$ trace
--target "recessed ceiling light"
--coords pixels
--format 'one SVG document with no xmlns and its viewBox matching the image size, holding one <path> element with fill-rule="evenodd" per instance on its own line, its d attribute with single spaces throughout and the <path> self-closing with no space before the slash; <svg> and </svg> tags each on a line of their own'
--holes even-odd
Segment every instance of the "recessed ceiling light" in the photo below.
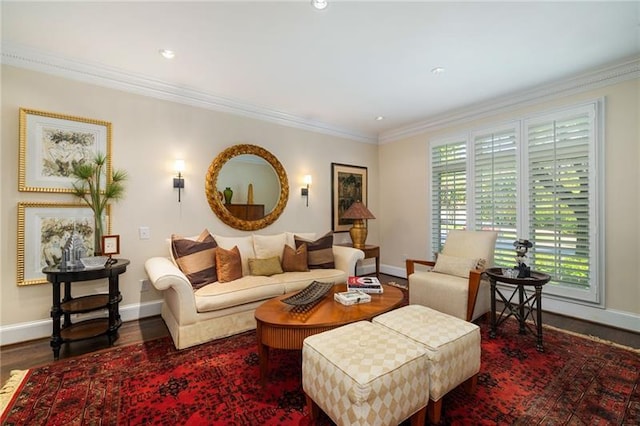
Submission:
<svg viewBox="0 0 640 426">
<path fill-rule="evenodd" d="M 441 67 L 436 67 L 431 70 L 432 74 L 437 75 L 439 75 L 445 72 L 445 69 Z"/>
<path fill-rule="evenodd" d="M 175 52 L 171 50 L 167 49 L 160 49 L 159 52 L 164 58 L 169 59 L 173 59 L 175 56 Z"/>
<path fill-rule="evenodd" d="M 384 116 L 377 116 L 375 119 L 376 121 L 380 121 L 384 120 Z"/>
<path fill-rule="evenodd" d="M 326 0 L 311 0 L 311 5 L 312 3 L 313 7 L 319 10 L 321 10 L 325 9 L 328 5 L 328 1 Z"/>
</svg>

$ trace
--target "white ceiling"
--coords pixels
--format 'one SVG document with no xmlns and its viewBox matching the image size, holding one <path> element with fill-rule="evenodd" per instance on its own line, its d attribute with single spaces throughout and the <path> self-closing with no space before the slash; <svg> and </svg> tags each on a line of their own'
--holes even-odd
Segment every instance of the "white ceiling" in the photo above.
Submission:
<svg viewBox="0 0 640 426">
<path fill-rule="evenodd" d="M 382 133 L 468 106 L 524 91 L 640 54 L 640 1 L 627 2 L 423 2 L 331 1 L 322 12 L 311 7 L 309 0 L 281 2 L 147 2 L 2 2 L 2 30 L 3 62 L 7 62 L 7 51 L 49 56 L 49 61 L 66 60 L 63 69 L 82 68 L 85 74 L 101 74 L 186 92 L 192 97 L 201 96 L 227 110 L 236 108 L 310 123 L 373 141 Z M 174 49 L 176 57 L 169 62 L 158 54 L 160 48 Z M 447 70 L 439 76 L 429 72 L 436 66 Z"/>
</svg>

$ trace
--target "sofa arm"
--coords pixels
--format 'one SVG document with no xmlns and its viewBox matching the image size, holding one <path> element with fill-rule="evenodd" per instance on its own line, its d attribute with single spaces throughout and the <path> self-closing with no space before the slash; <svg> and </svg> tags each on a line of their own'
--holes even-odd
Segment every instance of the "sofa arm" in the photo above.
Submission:
<svg viewBox="0 0 640 426">
<path fill-rule="evenodd" d="M 180 325 L 191 324 L 197 322 L 197 314 L 193 288 L 184 274 L 170 259 L 163 257 L 154 257 L 149 259 L 145 263 L 145 270 L 151 282 L 156 289 L 162 291 L 166 308 L 170 309 L 176 319 Z"/>
<path fill-rule="evenodd" d="M 336 269 L 344 271 L 348 276 L 352 276 L 355 272 L 356 265 L 358 260 L 364 259 L 364 253 L 362 250 L 350 247 L 333 245 L 333 249 L 334 259 Z"/>
</svg>

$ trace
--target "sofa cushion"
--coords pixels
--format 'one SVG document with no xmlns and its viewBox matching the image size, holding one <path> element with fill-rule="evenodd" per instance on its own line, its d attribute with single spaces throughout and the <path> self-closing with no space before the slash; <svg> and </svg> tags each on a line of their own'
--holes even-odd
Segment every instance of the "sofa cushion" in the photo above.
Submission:
<svg viewBox="0 0 640 426">
<path fill-rule="evenodd" d="M 197 238 L 187 238 L 176 235 L 171 235 L 171 254 L 176 264 L 185 275 L 193 287 L 197 289 L 207 284 L 217 281 L 216 260 L 216 242 L 206 228 Z"/>
<path fill-rule="evenodd" d="M 242 237 L 227 237 L 216 235 L 214 237 L 219 247 L 221 247 L 227 250 L 231 250 L 234 246 L 238 247 L 240 253 L 242 266 L 242 276 L 250 275 L 250 272 L 248 264 L 248 259 L 257 257 L 255 254 L 253 243 L 253 237 L 250 235 Z"/>
<path fill-rule="evenodd" d="M 280 233 L 282 234 L 270 235 L 253 235 L 253 240 L 255 255 L 256 258 L 263 259 L 274 257 L 281 257 L 283 249 L 286 243 L 287 237 L 286 233 Z"/>
<path fill-rule="evenodd" d="M 440 254 L 437 258 L 433 271 L 444 274 L 457 276 L 468 279 L 470 270 L 475 269 L 478 264 L 478 259 L 465 258 Z"/>
<path fill-rule="evenodd" d="M 269 299 L 284 294 L 284 285 L 271 277 L 261 276 L 253 276 L 249 275 L 238 279 L 233 282 L 210 284 L 201 288 L 194 293 L 195 298 L 196 310 L 201 313 L 214 311 L 223 309 L 239 307 L 251 303 Z"/>
<path fill-rule="evenodd" d="M 241 261 L 241 256 L 238 247 L 234 246 L 230 251 L 219 247 L 216 250 L 216 260 L 218 277 L 218 281 L 222 283 L 232 281 L 243 277 Z"/>
<path fill-rule="evenodd" d="M 296 248 L 298 248 L 305 243 L 307 244 L 307 261 L 309 269 L 331 269 L 335 268 L 335 265 L 333 251 L 333 232 L 329 232 L 322 237 L 314 241 L 309 241 L 301 238 L 296 235 L 295 238 Z"/>
<path fill-rule="evenodd" d="M 303 242 L 297 250 L 296 250 L 289 246 L 285 245 L 282 256 L 282 268 L 284 272 L 305 272 L 309 270 L 307 262 L 307 244 Z"/>
<path fill-rule="evenodd" d="M 249 264 L 251 275 L 258 276 L 269 276 L 282 273 L 284 272 L 280 263 L 280 256 L 275 256 L 270 258 L 265 259 L 253 258 L 249 259 Z"/>
</svg>

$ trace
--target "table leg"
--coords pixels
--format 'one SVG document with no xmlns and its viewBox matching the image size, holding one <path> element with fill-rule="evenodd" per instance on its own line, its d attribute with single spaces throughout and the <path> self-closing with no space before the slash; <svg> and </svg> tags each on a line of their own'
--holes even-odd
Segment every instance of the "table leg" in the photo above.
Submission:
<svg viewBox="0 0 640 426">
<path fill-rule="evenodd" d="M 256 330 L 259 361 L 260 377 L 261 384 L 264 386 L 266 383 L 268 372 L 269 347 L 262 342 L 262 325 L 260 321 L 257 321 L 257 326 Z"/>
<path fill-rule="evenodd" d="M 60 348 L 62 343 L 61 332 L 61 321 L 60 319 L 62 314 L 60 297 L 61 295 L 60 282 L 56 281 L 51 283 L 53 287 L 53 302 L 51 312 L 51 316 L 53 320 L 53 330 L 50 345 L 52 348 L 54 356 L 54 361 L 59 359 Z"/>
<path fill-rule="evenodd" d="M 491 339 L 496 337 L 496 280 L 492 278 L 490 280 L 491 308 L 491 312 L 490 317 L 491 319 L 490 334 Z"/>
<path fill-rule="evenodd" d="M 542 286 L 535 286 L 535 304 L 537 320 L 537 338 L 536 349 L 540 352 L 544 352 L 542 333 L 543 333 L 542 326 L 542 317 L 541 302 Z"/>
<path fill-rule="evenodd" d="M 526 334 L 525 325 L 525 317 L 524 294 L 524 286 L 518 284 L 518 290 L 517 288 L 519 299 L 518 311 L 519 315 L 518 317 L 519 323 L 519 334 Z"/>
</svg>

